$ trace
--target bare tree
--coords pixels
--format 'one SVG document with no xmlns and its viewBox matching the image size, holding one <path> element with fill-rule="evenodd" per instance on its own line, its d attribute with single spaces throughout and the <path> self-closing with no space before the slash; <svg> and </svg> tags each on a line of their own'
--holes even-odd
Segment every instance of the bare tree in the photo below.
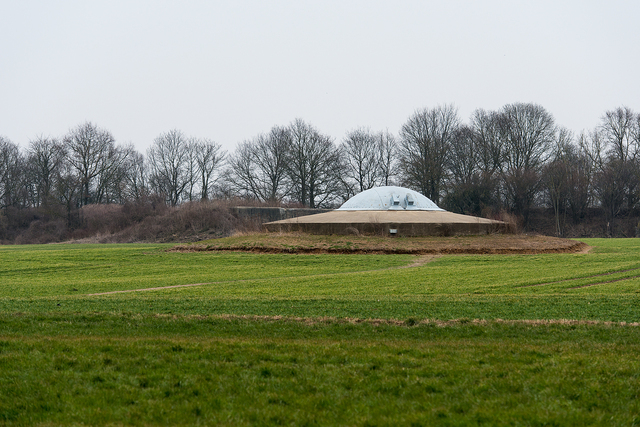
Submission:
<svg viewBox="0 0 640 427">
<path fill-rule="evenodd" d="M 630 209 L 634 207 L 638 200 L 638 189 L 640 173 L 640 165 L 638 165 L 640 150 L 640 143 L 637 136 L 640 132 L 637 128 L 639 122 L 638 115 L 627 107 L 622 107 L 606 112 L 602 118 L 601 123 L 597 131 L 600 135 L 607 148 L 607 163 L 612 163 L 617 170 L 616 174 L 612 173 L 606 175 L 622 180 L 608 187 L 623 192 L 624 204 Z"/>
<path fill-rule="evenodd" d="M 500 172 L 504 162 L 504 145 L 500 135 L 499 122 L 499 116 L 497 112 L 478 109 L 472 115 L 470 125 L 472 136 L 473 156 L 475 160 L 475 172 L 471 184 L 467 189 L 468 194 L 466 204 L 467 212 L 477 215 L 486 215 L 497 211 L 502 208 Z"/>
<path fill-rule="evenodd" d="M 638 127 L 640 117 L 627 107 L 623 107 L 607 112 L 602 117 L 600 125 L 594 131 L 582 135 L 580 139 L 580 146 L 588 157 L 593 171 L 592 187 L 595 198 L 603 209 L 606 215 L 608 233 L 615 233 L 617 218 L 624 208 L 631 209 L 635 207 L 639 198 L 640 172 L 640 144 L 637 136 L 640 131 Z"/>
<path fill-rule="evenodd" d="M 18 207 L 21 199 L 20 195 L 24 181 L 23 171 L 24 165 L 23 158 L 17 145 L 5 138 L 0 136 L 0 209 L 5 209 L 10 206 Z"/>
<path fill-rule="evenodd" d="M 288 153 L 288 174 L 292 184 L 292 197 L 297 201 L 308 207 L 314 208 L 333 203 L 338 197 L 341 184 L 339 177 L 341 173 L 340 151 L 335 146 L 330 137 L 323 135 L 312 126 L 297 118 L 289 127 L 291 143 Z"/>
<path fill-rule="evenodd" d="M 79 224 L 78 208 L 81 206 L 81 182 L 76 170 L 69 162 L 62 162 L 57 171 L 57 176 L 55 180 L 54 193 L 62 205 L 65 209 L 67 218 L 67 226 L 71 228 Z"/>
<path fill-rule="evenodd" d="M 395 137 L 387 131 L 373 133 L 369 128 L 359 128 L 349 132 L 345 137 L 339 148 L 341 155 L 342 167 L 345 173 L 340 176 L 342 187 L 341 198 L 345 201 L 355 194 L 379 185 L 391 185 L 393 178 L 397 175 L 396 167 L 397 145 Z"/>
<path fill-rule="evenodd" d="M 126 167 L 128 158 L 134 155 L 135 151 L 134 147 L 131 145 L 123 147 L 112 145 L 104 154 L 101 159 L 94 199 L 95 203 L 124 203 L 126 198 L 125 193 L 126 178 L 127 172 Z"/>
<path fill-rule="evenodd" d="M 147 154 L 150 170 L 150 183 L 157 193 L 163 195 L 171 206 L 176 206 L 180 201 L 184 191 L 189 182 L 188 169 L 188 140 L 181 131 L 174 129 L 162 134 L 155 139 Z"/>
<path fill-rule="evenodd" d="M 254 157 L 256 166 L 260 172 L 257 176 L 260 176 L 261 187 L 265 189 L 263 196 L 265 200 L 273 202 L 281 200 L 283 196 L 287 193 L 290 187 L 290 183 L 287 178 L 287 163 L 289 148 L 291 141 L 291 135 L 288 128 L 279 126 L 275 126 L 271 130 L 266 140 L 264 139 L 254 147 Z"/>
<path fill-rule="evenodd" d="M 377 142 L 377 150 L 379 154 L 379 174 L 380 184 L 386 186 L 391 185 L 393 179 L 397 173 L 396 169 L 397 165 L 397 142 L 395 137 L 387 130 L 379 132 L 376 136 Z"/>
<path fill-rule="evenodd" d="M 560 128 L 558 132 L 556 142 L 552 156 L 551 161 L 544 166 L 543 183 L 546 188 L 554 212 L 556 231 L 557 236 L 563 236 L 569 202 L 570 188 L 570 179 L 572 163 L 571 158 L 574 151 L 573 138 L 571 132 L 564 128 Z"/>
<path fill-rule="evenodd" d="M 417 110 L 402 127 L 400 135 L 401 140 L 399 149 L 400 163 L 404 181 L 410 186 L 415 188 L 438 204 L 441 196 L 446 175 L 446 167 L 453 136 L 460 123 L 456 108 L 450 104 L 430 109 Z"/>
<path fill-rule="evenodd" d="M 198 191 L 197 186 L 199 182 L 199 175 L 197 157 L 197 140 L 193 138 L 189 138 L 185 148 L 186 152 L 186 158 L 185 169 L 187 184 L 184 193 L 185 193 L 183 198 L 187 201 L 193 201 L 196 199 Z"/>
<path fill-rule="evenodd" d="M 614 177 L 609 168 L 609 160 L 607 143 L 600 130 L 596 129 L 586 133 L 582 133 L 579 139 L 579 144 L 580 150 L 584 153 L 588 160 L 589 166 L 593 173 L 590 185 L 595 200 L 599 202 L 604 209 L 609 223 L 613 222 L 613 215 L 617 214 L 618 207 L 613 206 L 609 209 L 605 208 L 605 205 L 611 205 L 611 202 L 616 200 L 617 197 L 606 193 L 617 188 L 617 186 L 606 181 Z M 605 202 L 606 198 L 610 202 Z"/>
<path fill-rule="evenodd" d="M 201 199 L 206 200 L 209 198 L 211 187 L 215 182 L 217 178 L 215 174 L 222 165 L 226 157 L 226 151 L 221 151 L 221 145 L 207 139 L 203 139 L 195 142 L 194 146 L 195 150 L 195 158 L 198 168 Z"/>
<path fill-rule="evenodd" d="M 503 142 L 501 138 L 499 123 L 500 118 L 498 112 L 488 112 L 479 108 L 472 114 L 470 127 L 474 130 L 474 143 L 478 168 L 483 177 L 489 179 L 494 177 L 502 168 L 504 157 L 504 151 Z"/>
<path fill-rule="evenodd" d="M 638 116 L 629 107 L 621 107 L 614 110 L 607 111 L 602 118 L 599 130 L 603 138 L 609 146 L 609 156 L 624 162 L 631 160 L 635 160 L 638 156 L 640 149 L 637 137 Z"/>
<path fill-rule="evenodd" d="M 596 197 L 605 213 L 608 225 L 608 232 L 612 234 L 615 233 L 616 225 L 616 218 L 620 213 L 624 205 L 625 199 L 625 188 L 624 184 L 631 178 L 632 172 L 629 167 L 629 163 L 621 161 L 617 159 L 613 159 L 606 163 L 603 168 L 598 170 L 594 173 L 593 184 L 593 189 Z"/>
<path fill-rule="evenodd" d="M 578 143 L 581 150 L 585 153 L 593 167 L 598 170 L 602 170 L 607 162 L 606 145 L 601 133 L 596 130 L 585 133 L 584 132 L 580 135 Z"/>
<path fill-rule="evenodd" d="M 525 216 L 525 223 L 528 219 L 529 211 L 540 188 L 540 176 L 542 167 L 547 159 L 556 136 L 556 128 L 552 115 L 539 105 L 518 103 L 506 105 L 501 111 L 498 120 L 501 138 L 504 144 L 504 162 L 502 172 L 502 177 L 507 201 L 512 210 Z"/>
<path fill-rule="evenodd" d="M 267 134 L 261 134 L 252 139 L 239 144 L 229 161 L 230 168 L 229 173 L 232 188 L 246 196 L 262 201 L 274 203 L 280 201 L 288 193 L 289 185 L 287 174 L 288 151 L 290 143 L 290 134 L 288 128 L 276 126 Z"/>
<path fill-rule="evenodd" d="M 446 193 L 443 198 L 441 205 L 447 209 L 455 212 L 468 213 L 473 207 L 474 202 L 472 192 L 472 187 L 476 170 L 475 148 L 473 142 L 473 129 L 463 125 L 456 129 L 450 145 L 450 152 L 447 161 L 447 167 L 448 175 Z"/>
<path fill-rule="evenodd" d="M 67 161 L 72 165 L 79 177 L 81 188 L 81 203 L 84 205 L 94 202 L 96 194 L 96 179 L 111 163 L 106 160 L 115 150 L 114 143 L 114 139 L 110 132 L 99 128 L 91 122 L 87 122 L 72 130 L 64 137 L 64 143 L 67 154 Z"/>
<path fill-rule="evenodd" d="M 496 195 L 496 185 L 495 172 L 490 164 L 489 153 L 490 148 L 484 139 L 478 136 L 477 130 L 470 126 L 461 126 L 454 132 L 448 164 L 449 177 L 448 182 L 448 190 L 443 203 L 446 208 L 453 211 L 467 214 L 480 215 L 487 214 L 486 210 L 498 202 Z"/>
<path fill-rule="evenodd" d="M 30 141 L 27 156 L 34 196 L 34 206 L 48 206 L 52 201 L 55 180 L 58 175 L 58 171 L 65 159 L 66 153 L 63 145 L 58 139 L 39 136 L 35 139 Z"/>
<path fill-rule="evenodd" d="M 357 192 L 361 192 L 371 188 L 377 185 L 380 179 L 380 160 L 379 142 L 375 135 L 367 128 L 358 128 L 347 133 L 341 145 L 342 152 L 345 156 L 346 170 L 348 177 L 355 182 Z"/>
<path fill-rule="evenodd" d="M 635 147 L 640 147 L 640 113 L 639 113 L 635 115 L 635 118 L 631 127 L 632 138 L 632 142 Z"/>
<path fill-rule="evenodd" d="M 556 129 L 553 117 L 541 105 L 517 103 L 507 105 L 501 110 L 499 120 L 500 132 L 505 144 L 505 160 L 507 169 L 534 169 L 541 166 L 548 158 L 550 149 L 556 137 Z"/>
<path fill-rule="evenodd" d="M 126 173 L 124 177 L 126 185 L 125 186 L 125 196 L 127 200 L 139 201 L 149 195 L 149 191 L 147 179 L 146 163 L 142 154 L 135 151 L 128 156 L 124 166 L 124 170 Z"/>
<path fill-rule="evenodd" d="M 450 179 L 454 185 L 470 185 L 477 171 L 477 159 L 478 155 L 476 151 L 476 147 L 473 129 L 467 126 L 461 126 L 455 130 L 453 138 L 451 139 L 450 154 L 448 161 L 448 168 L 450 172 Z"/>
<path fill-rule="evenodd" d="M 261 185 L 260 178 L 261 171 L 256 168 L 254 156 L 254 145 L 263 139 L 265 135 L 260 135 L 251 141 L 244 141 L 238 145 L 229 160 L 229 166 L 224 173 L 227 184 L 231 190 L 240 194 L 245 197 L 252 198 L 263 201 L 265 200 L 263 189 Z"/>
<path fill-rule="evenodd" d="M 568 165 L 568 186 L 567 201 L 572 217 L 573 223 L 576 224 L 587 215 L 587 208 L 592 204 L 592 189 L 593 167 L 587 155 L 579 144 L 576 146 L 570 146 L 565 155 L 565 160 Z"/>
<path fill-rule="evenodd" d="M 450 145 L 450 152 L 447 163 L 448 177 L 447 184 L 447 193 L 443 199 L 442 203 L 446 208 L 455 212 L 466 213 L 476 213 L 478 202 L 475 190 L 476 178 L 478 174 L 476 166 L 476 148 L 474 142 L 474 133 L 472 128 L 463 125 L 456 129 Z"/>
</svg>

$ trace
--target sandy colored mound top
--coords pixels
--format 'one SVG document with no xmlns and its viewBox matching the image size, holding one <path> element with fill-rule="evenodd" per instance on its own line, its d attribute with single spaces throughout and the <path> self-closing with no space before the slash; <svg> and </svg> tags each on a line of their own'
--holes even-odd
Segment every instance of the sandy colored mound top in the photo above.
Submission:
<svg viewBox="0 0 640 427">
<path fill-rule="evenodd" d="M 580 241 L 544 236 L 506 235 L 464 236 L 446 237 L 397 237 L 318 235 L 312 235 L 301 233 L 257 233 L 241 235 L 194 244 L 177 246 L 173 250 L 184 251 L 240 251 L 270 253 L 361 253 L 384 254 L 531 254 L 554 253 L 571 253 L 584 251 L 589 247 Z"/>
<path fill-rule="evenodd" d="M 334 211 L 277 221 L 268 224 L 325 223 L 341 223 L 345 224 L 360 223 L 395 223 L 399 222 L 406 223 L 440 223 L 463 224 L 492 224 L 500 222 L 487 219 L 465 215 L 457 214 L 445 211 L 397 211 L 393 210 L 375 211 L 360 211 L 336 210 Z"/>
<path fill-rule="evenodd" d="M 438 236 L 491 234 L 506 229 L 505 223 L 498 221 L 453 213 L 445 211 L 387 210 L 349 211 L 336 210 L 330 212 L 265 223 L 263 227 L 266 231 L 275 232 L 299 232 L 322 235 L 364 235 L 396 234 L 400 236 Z"/>
</svg>

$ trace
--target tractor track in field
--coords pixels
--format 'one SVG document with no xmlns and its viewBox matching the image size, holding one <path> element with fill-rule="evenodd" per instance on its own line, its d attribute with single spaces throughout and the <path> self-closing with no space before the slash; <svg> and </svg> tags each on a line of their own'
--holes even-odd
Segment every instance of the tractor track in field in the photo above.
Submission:
<svg viewBox="0 0 640 427">
<path fill-rule="evenodd" d="M 640 267 L 628 269 L 593 275 L 573 278 L 556 281 L 540 283 L 536 284 L 524 285 L 518 287 L 521 288 L 543 286 L 573 281 L 600 277 L 604 277 L 616 274 L 624 273 L 632 271 L 636 271 L 640 270 Z M 635 275 L 633 276 L 605 281 L 589 284 L 577 286 L 568 289 L 577 289 L 599 285 L 629 280 L 640 278 L 640 275 Z"/>
<path fill-rule="evenodd" d="M 640 275 L 635 275 L 637 276 L 633 276 L 617 279 L 595 283 L 577 286 L 570 288 L 571 289 L 578 289 L 583 288 L 600 285 L 612 283 L 629 280 L 640 278 Z"/>
<path fill-rule="evenodd" d="M 245 279 L 222 281 L 208 282 L 188 284 L 163 286 L 159 287 L 144 288 L 112 291 L 98 293 L 84 294 L 84 296 L 100 296 L 114 294 L 151 291 L 200 286 L 227 283 L 238 283 L 259 280 L 270 280 L 274 278 L 260 279 L 253 278 L 249 279 Z M 301 276 L 292 276 L 291 279 L 307 277 L 322 277 L 347 274 L 356 274 L 394 270 L 419 267 L 426 264 L 439 257 L 436 255 L 422 255 L 417 257 L 413 262 L 405 265 L 380 269 L 358 271 L 352 272 L 329 273 Z"/>
</svg>

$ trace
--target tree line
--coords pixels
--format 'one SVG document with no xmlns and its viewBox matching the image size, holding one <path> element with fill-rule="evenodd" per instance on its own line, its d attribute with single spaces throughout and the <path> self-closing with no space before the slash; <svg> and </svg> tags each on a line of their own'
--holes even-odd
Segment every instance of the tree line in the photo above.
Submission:
<svg viewBox="0 0 640 427">
<path fill-rule="evenodd" d="M 475 110 L 467 123 L 461 120 L 454 105 L 444 105 L 416 110 L 406 121 L 397 134 L 362 127 L 350 130 L 339 142 L 300 118 L 237 144 L 234 152 L 228 153 L 211 139 L 190 137 L 175 129 L 159 135 L 143 156 L 130 145 L 118 145 L 110 132 L 90 122 L 81 124 L 61 137 L 36 137 L 24 149 L 0 136 L 0 231 L 12 225 L 11 219 L 26 210 L 42 215 L 64 216 L 70 228 L 78 224 L 78 210 L 89 204 L 162 203 L 173 206 L 189 201 L 240 198 L 276 205 L 287 203 L 313 208 L 337 206 L 359 192 L 380 185 L 401 185 L 417 190 L 448 211 L 495 218 L 502 211 L 519 217 L 526 226 L 534 209 L 546 208 L 552 214 L 556 233 L 563 236 L 566 223 L 580 223 L 588 214 L 589 209 L 601 209 L 611 229 L 619 217 L 635 211 L 640 200 L 640 115 L 627 107 L 606 111 L 593 129 L 576 135 L 556 123 L 552 115 L 540 105 L 514 102 L 495 111 Z"/>
</svg>

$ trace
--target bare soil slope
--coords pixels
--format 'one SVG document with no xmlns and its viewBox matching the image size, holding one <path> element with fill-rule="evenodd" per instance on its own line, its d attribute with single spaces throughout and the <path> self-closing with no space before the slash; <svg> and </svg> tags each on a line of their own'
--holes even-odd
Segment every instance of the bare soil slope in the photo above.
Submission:
<svg viewBox="0 0 640 427">
<path fill-rule="evenodd" d="M 365 236 L 312 235 L 300 233 L 252 233 L 236 235 L 231 237 L 177 246 L 172 250 L 181 251 L 239 251 L 269 253 L 361 253 L 384 254 L 529 254 L 556 253 L 572 253 L 586 251 L 589 247 L 584 243 L 574 240 L 545 236 L 509 235 L 498 234 L 494 235 L 442 237 L 387 237 Z"/>
</svg>

